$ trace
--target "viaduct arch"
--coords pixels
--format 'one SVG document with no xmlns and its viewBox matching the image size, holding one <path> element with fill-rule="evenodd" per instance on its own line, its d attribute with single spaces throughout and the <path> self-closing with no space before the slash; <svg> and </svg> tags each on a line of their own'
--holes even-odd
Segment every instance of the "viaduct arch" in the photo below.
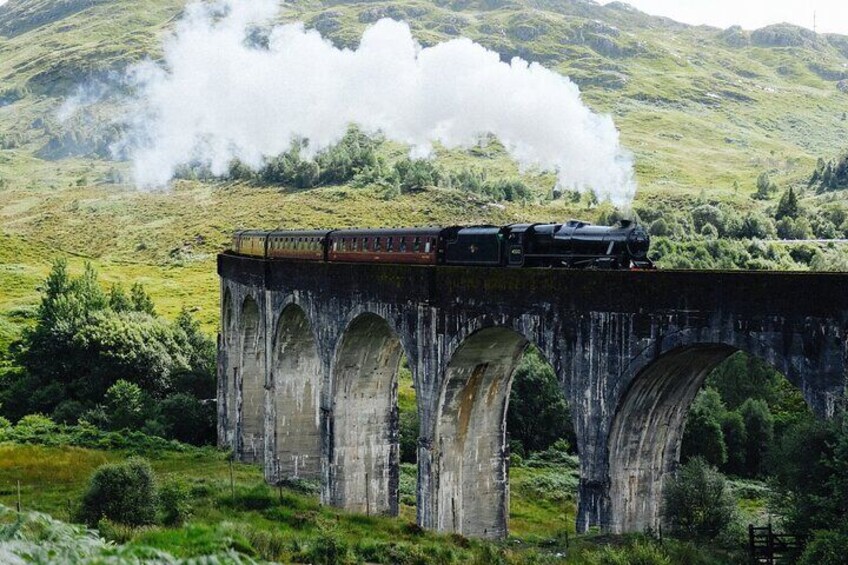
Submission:
<svg viewBox="0 0 848 565">
<path fill-rule="evenodd" d="M 402 354 L 406 354 L 415 384 L 419 418 L 417 520 L 422 527 L 494 539 L 507 534 L 509 497 L 505 420 L 513 371 L 528 343 L 536 345 L 553 367 L 571 408 L 581 462 L 577 524 L 578 532 L 596 526 L 611 532 L 641 531 L 659 525 L 663 486 L 677 464 L 685 414 L 708 373 L 728 356 L 740 350 L 768 361 L 799 387 L 815 413 L 829 418 L 844 408 L 848 361 L 848 274 L 718 272 L 613 272 L 337 264 L 268 261 L 225 254 L 219 256 L 222 328 L 219 340 L 219 441 L 244 461 L 261 461 L 271 483 L 300 477 L 320 478 L 324 503 L 362 512 L 396 514 L 398 509 L 397 369 Z"/>
</svg>

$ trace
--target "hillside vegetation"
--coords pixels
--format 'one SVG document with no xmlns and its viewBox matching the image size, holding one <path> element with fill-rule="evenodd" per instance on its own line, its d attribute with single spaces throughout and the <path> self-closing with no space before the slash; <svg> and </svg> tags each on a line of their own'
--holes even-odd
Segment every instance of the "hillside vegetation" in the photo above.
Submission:
<svg viewBox="0 0 848 565">
<path fill-rule="evenodd" d="M 515 202 L 502 202 L 490 192 L 477 193 L 425 178 L 423 190 L 391 195 L 369 183 L 320 183 L 307 189 L 241 180 L 196 180 L 190 173 L 166 192 L 138 193 L 128 183 L 128 164 L 110 159 L 109 148 L 121 135 L 109 122 L 118 109 L 107 99 L 64 121 L 60 108 L 69 97 L 99 99 L 99 90 L 137 60 L 159 57 L 163 38 L 185 7 L 181 0 L 11 0 L 0 8 L 0 212 L 2 236 L 0 343 L 19 325 L 36 298 L 28 288 L 46 273 L 49 259 L 58 254 L 93 258 L 107 279 L 139 274 L 165 313 L 175 315 L 182 303 L 202 309 L 199 316 L 209 330 L 215 325 L 216 288 L 213 259 L 235 227 L 391 225 L 564 219 L 573 216 L 602 221 L 615 220 L 608 207 L 580 197 L 551 200 L 553 175 L 518 171 L 495 141 L 472 151 L 437 151 L 437 164 L 444 170 L 520 180 L 530 195 Z M 541 63 L 571 77 L 581 88 L 585 102 L 598 112 L 612 113 L 626 147 L 634 153 L 639 187 L 634 208 L 652 223 L 665 209 L 687 234 L 701 235 L 686 214 L 698 204 L 725 205 L 740 215 L 759 210 L 768 213 L 787 186 L 799 186 L 802 202 L 817 211 L 823 202 L 844 202 L 841 192 L 806 189 L 820 159 L 837 162 L 848 133 L 848 38 L 781 25 L 754 31 L 693 27 L 641 13 L 620 2 L 602 6 L 589 1 L 406 1 L 400 2 L 307 1 L 284 5 L 281 20 L 304 22 L 340 46 L 354 47 L 366 26 L 384 17 L 406 20 L 424 46 L 464 35 L 501 54 L 504 60 L 517 56 Z M 745 248 L 705 252 L 715 257 L 689 266 L 722 266 L 721 256 L 744 255 L 724 262 L 733 267 L 804 268 L 810 263 Z M 404 155 L 405 148 L 382 142 L 376 151 L 391 164 Z M 751 198 L 764 171 L 776 189 L 760 200 Z M 687 261 L 669 260 L 668 266 L 687 266 Z M 691 250 L 673 249 L 674 253 L 693 255 Z"/>
</svg>

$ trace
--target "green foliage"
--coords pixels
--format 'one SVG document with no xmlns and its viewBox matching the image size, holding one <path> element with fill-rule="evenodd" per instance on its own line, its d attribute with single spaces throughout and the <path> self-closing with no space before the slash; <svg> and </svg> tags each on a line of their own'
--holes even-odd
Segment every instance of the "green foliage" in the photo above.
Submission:
<svg viewBox="0 0 848 565">
<path fill-rule="evenodd" d="M 710 539 L 716 538 L 731 521 L 736 503 L 731 494 L 722 475 L 702 458 L 696 457 L 691 459 L 679 469 L 675 477 L 671 479 L 665 487 L 663 512 L 665 520 L 678 532 L 683 536 Z"/>
<path fill-rule="evenodd" d="M 744 418 L 736 411 L 726 411 L 721 420 L 721 428 L 725 445 L 727 454 L 727 459 L 726 464 L 721 468 L 726 472 L 733 475 L 742 476 L 746 474 L 747 434 Z"/>
<path fill-rule="evenodd" d="M 723 211 L 718 207 L 708 204 L 704 204 L 693 209 L 691 213 L 694 230 L 699 233 L 703 233 L 704 229 L 711 225 L 715 229 L 718 234 L 722 234 L 726 232 L 725 217 Z"/>
<path fill-rule="evenodd" d="M 591 555 L 587 562 L 591 565 L 671 565 L 672 562 L 669 556 L 656 544 L 649 542 L 636 542 L 626 547 L 617 548 L 609 545 L 605 546 L 602 550 Z"/>
<path fill-rule="evenodd" d="M 809 180 L 809 185 L 816 188 L 819 193 L 823 192 L 843 189 L 848 188 L 848 152 L 834 160 L 826 162 L 820 157 L 816 168 Z"/>
<path fill-rule="evenodd" d="M 799 211 L 799 202 L 796 194 L 793 188 L 791 186 L 782 196 L 778 204 L 775 214 L 775 219 L 780 220 L 784 218 L 790 218 L 794 219 L 798 217 Z"/>
<path fill-rule="evenodd" d="M 686 421 L 681 450 L 681 460 L 685 462 L 695 457 L 703 458 L 708 464 L 718 467 L 724 465 L 727 461 L 728 457 L 722 425 L 726 409 L 718 393 L 709 387 L 700 392 L 691 408 Z"/>
<path fill-rule="evenodd" d="M 128 450 L 134 453 L 188 452 L 197 449 L 175 441 L 147 435 L 137 431 L 111 432 L 83 423 L 76 425 L 53 424 L 49 419 L 40 415 L 29 415 L 16 424 L 5 427 L 0 426 L 0 441 L 47 446 L 70 446 L 109 450 Z"/>
<path fill-rule="evenodd" d="M 791 427 L 777 438 L 768 456 L 768 467 L 774 478 L 775 495 L 772 501 L 773 508 L 785 517 L 787 529 L 791 532 L 807 537 L 815 530 L 831 530 L 845 527 L 848 514 L 848 434 L 842 421 L 820 421 L 810 418 Z"/>
<path fill-rule="evenodd" d="M 355 126 L 351 126 L 339 142 L 311 158 L 302 155 L 308 148 L 308 140 L 294 140 L 291 150 L 281 155 L 267 160 L 263 167 L 256 173 L 244 164 L 238 161 L 231 162 L 228 175 L 232 179 L 278 185 L 299 189 L 306 189 L 324 185 L 342 184 L 356 180 L 360 182 L 382 177 L 385 167 L 377 152 L 383 141 L 379 136 L 370 136 L 364 133 Z"/>
<path fill-rule="evenodd" d="M 145 400 L 143 390 L 137 385 L 121 379 L 108 389 L 105 396 L 105 402 L 108 412 L 109 424 L 113 430 L 129 429 L 135 429 L 143 424 L 145 413 Z"/>
<path fill-rule="evenodd" d="M 152 300 L 140 283 L 136 282 L 131 288 L 129 300 L 131 305 L 131 309 L 135 311 L 147 314 L 151 316 L 155 316 L 155 308 Z"/>
<path fill-rule="evenodd" d="M 525 355 L 514 374 L 507 417 L 507 429 L 512 439 L 521 443 L 524 453 L 546 450 L 558 440 L 564 438 L 573 445 L 575 440 L 568 406 L 552 369 L 537 349 L 531 349 Z"/>
<path fill-rule="evenodd" d="M 168 526 L 178 526 L 185 522 L 192 514 L 192 498 L 191 491 L 188 485 L 181 479 L 172 477 L 164 481 L 159 489 L 158 496 L 159 505 L 162 513 L 162 523 Z"/>
<path fill-rule="evenodd" d="M 660 218 L 651 223 L 649 230 L 651 235 L 654 236 L 664 237 L 670 235 L 671 231 L 668 224 L 665 219 Z"/>
<path fill-rule="evenodd" d="M 754 196 L 758 199 L 765 200 L 769 198 L 771 194 L 777 191 L 777 186 L 770 178 L 769 174 L 767 172 L 763 172 L 758 176 L 756 184 L 757 190 Z"/>
<path fill-rule="evenodd" d="M 186 441 L 207 442 L 212 439 L 211 407 L 184 395 L 194 395 L 209 399 L 215 396 L 215 344 L 202 333 L 196 320 L 184 309 L 173 324 L 156 316 L 152 301 L 141 285 L 135 283 L 128 298 L 118 286 L 112 287 L 108 296 L 100 288 L 96 271 L 88 264 L 79 278 L 69 277 L 66 261 L 57 261 L 43 285 L 43 295 L 33 327 L 25 332 L 20 343 L 16 345 L 16 356 L 24 370 L 8 374 L 6 385 L 0 389 L 0 407 L 12 420 L 34 412 L 52 413 L 59 422 L 74 423 L 83 418 L 90 423 L 113 429 L 140 429 L 151 413 L 149 397 L 158 401 L 152 418 L 161 417 L 164 433 Z M 182 419 L 175 416 L 176 410 L 183 410 Z"/>
<path fill-rule="evenodd" d="M 417 462 L 418 451 L 419 419 L 417 410 L 414 406 L 413 409 L 400 411 L 399 418 L 400 454 L 400 459 L 402 463 L 413 463 Z"/>
<path fill-rule="evenodd" d="M 156 518 L 157 497 L 154 473 L 148 462 L 142 459 L 132 458 L 124 463 L 103 465 L 97 469 L 90 479 L 89 486 L 82 499 L 79 518 L 90 526 L 94 526 L 104 518 L 123 524 L 139 526 L 154 523 Z"/>
<path fill-rule="evenodd" d="M 197 445 L 214 442 L 216 412 L 212 403 L 203 403 L 194 396 L 184 393 L 176 393 L 165 398 L 157 407 L 157 415 L 155 420 L 166 437 L 182 442 Z"/>
<path fill-rule="evenodd" d="M 836 531 L 819 531 L 814 534 L 812 539 L 807 545 L 801 557 L 798 561 L 799 565 L 840 565 L 844 564 L 848 553 L 848 534 Z"/>
<path fill-rule="evenodd" d="M 767 404 L 761 400 L 749 399 L 738 409 L 745 424 L 746 434 L 746 442 L 745 446 L 746 454 L 746 472 L 748 476 L 760 476 L 767 471 L 765 464 L 765 456 L 774 436 L 774 421 Z"/>
<path fill-rule="evenodd" d="M 351 565 L 357 561 L 351 551 L 348 545 L 336 532 L 331 529 L 324 529 L 314 541 L 310 550 L 309 555 L 311 562 L 317 565 Z"/>
</svg>

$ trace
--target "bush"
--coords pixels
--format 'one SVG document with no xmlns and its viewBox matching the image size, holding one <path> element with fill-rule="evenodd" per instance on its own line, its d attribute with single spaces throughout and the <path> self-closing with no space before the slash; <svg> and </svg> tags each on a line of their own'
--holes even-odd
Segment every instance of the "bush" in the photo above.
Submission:
<svg viewBox="0 0 848 565">
<path fill-rule="evenodd" d="M 695 537 L 712 539 L 718 536 L 727 525 L 731 523 L 736 503 L 728 488 L 724 477 L 713 467 L 700 457 L 695 457 L 685 464 L 668 483 L 665 489 L 663 514 L 669 525 L 676 531 L 686 537 Z"/>
<path fill-rule="evenodd" d="M 168 526 L 177 526 L 182 524 L 190 517 L 192 512 L 191 493 L 190 489 L 186 483 L 176 478 L 172 478 L 163 483 L 159 491 L 159 502 L 162 513 L 162 523 Z"/>
<path fill-rule="evenodd" d="M 345 565 L 355 563 L 356 561 L 347 544 L 334 531 L 328 530 L 324 530 L 315 539 L 309 552 L 309 557 L 312 563 L 316 565 Z"/>
<path fill-rule="evenodd" d="M 150 465 L 145 459 L 131 458 L 125 462 L 118 464 L 107 464 L 98 468 L 91 477 L 88 488 L 83 496 L 80 512 L 80 519 L 90 526 L 95 526 L 103 518 L 123 524 L 136 526 L 156 523 L 157 496 L 154 473 Z"/>
<path fill-rule="evenodd" d="M 828 531 L 817 531 L 814 536 L 805 549 L 799 561 L 799 565 L 840 565 L 844 564 L 848 553 L 848 534 L 842 532 Z"/>
<path fill-rule="evenodd" d="M 182 442 L 198 445 L 214 440 L 215 428 L 215 413 L 212 405 L 204 405 L 196 398 L 186 393 L 178 393 L 168 397 L 160 403 L 158 420 L 163 426 L 166 436 Z"/>
<path fill-rule="evenodd" d="M 140 427 L 144 420 L 145 402 L 144 393 L 139 386 L 122 379 L 118 381 L 107 390 L 105 399 L 110 428 L 114 430 L 133 429 Z"/>
</svg>

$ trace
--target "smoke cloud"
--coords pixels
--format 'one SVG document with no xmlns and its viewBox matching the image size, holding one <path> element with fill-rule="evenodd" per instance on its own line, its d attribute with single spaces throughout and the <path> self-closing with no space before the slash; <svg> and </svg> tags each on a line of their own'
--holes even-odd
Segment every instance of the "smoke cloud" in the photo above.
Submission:
<svg viewBox="0 0 848 565">
<path fill-rule="evenodd" d="M 458 39 L 422 49 L 405 23 L 384 19 L 366 29 L 356 50 L 337 48 L 301 23 L 269 26 L 268 22 L 278 14 L 278 4 L 271 0 L 233 0 L 191 5 L 165 45 L 162 63 L 145 62 L 130 72 L 139 94 L 126 149 L 133 162 L 136 183 L 145 188 L 166 185 L 179 165 L 190 162 L 206 163 L 215 174 L 224 174 L 233 158 L 258 169 L 266 158 L 288 151 L 294 137 L 307 138 L 313 153 L 340 141 L 350 123 L 410 146 L 413 156 L 427 156 L 436 142 L 448 148 L 473 147 L 486 133 L 495 135 L 521 167 L 556 171 L 561 188 L 592 189 L 618 203 L 626 203 L 636 191 L 631 157 L 620 145 L 619 136 L 611 117 L 596 114 L 582 103 L 578 87 L 564 76 L 518 58 L 504 64 L 497 54 L 467 39 Z M 263 41 L 256 41 L 257 29 L 262 29 Z"/>
</svg>

